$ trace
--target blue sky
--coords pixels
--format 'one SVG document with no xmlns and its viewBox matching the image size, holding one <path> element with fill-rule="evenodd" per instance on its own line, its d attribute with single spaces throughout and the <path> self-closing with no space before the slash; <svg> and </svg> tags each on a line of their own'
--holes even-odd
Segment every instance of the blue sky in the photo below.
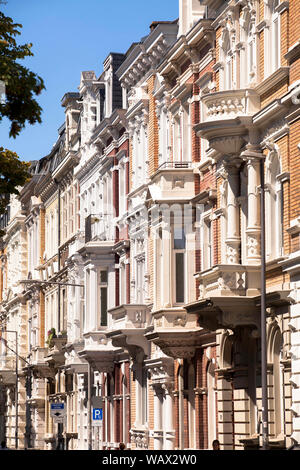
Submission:
<svg viewBox="0 0 300 470">
<path fill-rule="evenodd" d="M 28 124 L 16 139 L 8 138 L 9 124 L 5 119 L 0 124 L 0 145 L 18 153 L 22 161 L 37 160 L 48 154 L 57 137 L 57 131 L 64 120 L 64 114 L 60 102 L 65 92 L 76 91 L 79 84 L 81 70 L 94 70 L 97 76 L 102 72 L 102 65 L 109 52 L 126 52 L 130 45 L 148 34 L 151 21 L 166 21 L 178 19 L 178 0 L 109 0 L 7 0 L 6 4 L 0 6 L 1 11 L 8 16 L 12 17 L 15 23 L 21 23 L 23 27 L 17 40 L 19 44 L 32 43 L 34 56 L 23 61 L 23 64 L 42 77 L 45 81 L 46 89 L 37 99 L 43 109 L 42 123 L 32 126 Z"/>
</svg>

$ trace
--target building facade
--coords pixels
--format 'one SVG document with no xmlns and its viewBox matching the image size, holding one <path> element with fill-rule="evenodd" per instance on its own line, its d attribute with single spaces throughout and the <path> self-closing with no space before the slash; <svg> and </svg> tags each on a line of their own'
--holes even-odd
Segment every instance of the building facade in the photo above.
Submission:
<svg viewBox="0 0 300 470">
<path fill-rule="evenodd" d="M 286 448 L 299 441 L 300 425 L 299 418 L 299 300 L 299 201 L 300 91 L 299 2 L 295 0 L 179 0 L 179 20 L 153 22 L 147 35 L 123 53 L 109 53 L 99 76 L 93 71 L 82 71 L 77 92 L 67 92 L 61 100 L 66 116 L 50 154 L 31 165 L 32 179 L 10 203 L 8 215 L 0 221 L 7 231 L 1 242 L 1 335 L 0 432 L 11 447 L 47 449 L 117 449 L 121 441 L 130 449 L 211 449 L 214 438 L 220 441 L 221 449 L 242 450 L 262 446 L 261 330 L 260 321 L 261 283 L 261 191 L 264 187 L 265 207 L 268 420 L 270 448 Z M 95 426 L 93 409 L 102 409 L 101 426 Z M 52 413 L 56 406 L 65 410 L 59 418 Z"/>
</svg>

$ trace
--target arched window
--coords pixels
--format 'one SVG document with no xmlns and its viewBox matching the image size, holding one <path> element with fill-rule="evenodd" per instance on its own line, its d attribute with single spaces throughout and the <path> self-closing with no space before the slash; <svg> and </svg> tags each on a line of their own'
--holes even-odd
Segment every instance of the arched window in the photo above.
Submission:
<svg viewBox="0 0 300 470">
<path fill-rule="evenodd" d="M 255 14 L 251 14 L 247 9 L 240 21 L 241 27 L 241 38 L 242 46 L 241 50 L 240 73 L 240 88 L 246 88 L 254 81 L 256 74 L 256 49 Z"/>
<path fill-rule="evenodd" d="M 270 328 L 268 333 L 268 362 L 273 365 L 272 383 L 273 391 L 271 395 L 273 398 L 269 404 L 269 411 L 273 411 L 274 420 L 271 421 L 270 426 L 270 434 L 277 437 L 284 433 L 283 418 L 283 381 L 281 365 L 282 349 L 282 334 L 278 325 L 273 323 Z"/>
<path fill-rule="evenodd" d="M 282 255 L 282 220 L 283 216 L 282 211 L 282 185 L 278 178 L 281 172 L 281 164 L 279 154 L 275 147 L 270 152 L 266 160 L 266 187 L 267 191 L 266 196 L 266 250 L 267 260 L 273 259 Z"/>
<path fill-rule="evenodd" d="M 208 448 L 212 450 L 212 443 L 217 437 L 216 411 L 216 401 L 215 378 L 215 369 L 214 365 L 211 360 L 207 369 L 207 412 L 208 434 Z"/>
<path fill-rule="evenodd" d="M 265 17 L 269 22 L 269 26 L 266 30 L 265 52 L 266 64 L 265 76 L 267 76 L 275 71 L 280 67 L 281 63 L 280 57 L 281 51 L 281 47 L 280 43 L 281 39 L 280 34 L 280 14 L 278 11 L 279 0 L 267 0 L 265 7 Z"/>
<path fill-rule="evenodd" d="M 189 434 L 189 448 L 194 449 L 196 448 L 196 440 L 195 417 L 195 370 L 193 364 L 190 364 L 188 370 L 188 412 Z"/>
<path fill-rule="evenodd" d="M 232 89 L 232 85 L 233 79 L 232 81 L 233 71 L 233 58 L 231 50 L 231 46 L 230 37 L 228 30 L 225 30 L 223 34 L 222 48 L 223 64 L 223 80 L 221 80 L 221 83 L 223 83 L 223 89 L 226 90 L 230 90 Z"/>
</svg>

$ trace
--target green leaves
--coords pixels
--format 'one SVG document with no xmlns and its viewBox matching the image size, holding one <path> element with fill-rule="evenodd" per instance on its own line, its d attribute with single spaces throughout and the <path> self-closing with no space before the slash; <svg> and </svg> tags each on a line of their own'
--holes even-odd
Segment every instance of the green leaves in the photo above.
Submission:
<svg viewBox="0 0 300 470">
<path fill-rule="evenodd" d="M 21 131 L 25 127 L 26 123 L 33 124 L 37 122 L 41 123 L 41 114 L 42 110 L 35 98 L 45 87 L 42 78 L 37 75 L 21 64 L 20 61 L 33 55 L 31 50 L 32 44 L 17 45 L 15 37 L 20 35 L 21 24 L 14 23 L 12 19 L 0 12 L 0 79 L 5 85 L 5 100 L 0 101 L 0 123 L 4 116 L 9 119 L 11 123 L 9 136 L 15 138 Z M 2 147 L 0 147 L 0 214 L 5 214 L 11 194 L 19 194 L 18 188 L 22 187 L 31 177 L 29 170 L 30 164 L 20 161 L 16 153 Z M 5 233 L 0 229 L 0 237 Z"/>
<path fill-rule="evenodd" d="M 15 36 L 20 35 L 19 29 L 23 26 L 19 24 L 14 24 L 12 19 L 0 12 L 0 80 L 4 82 L 6 88 L 5 92 L 6 96 L 5 102 L 0 103 L 0 122 L 5 115 L 11 122 L 9 136 L 15 138 L 21 131 L 25 127 L 26 123 L 33 124 L 37 122 L 41 123 L 41 108 L 35 99 L 34 95 L 38 95 L 45 87 L 43 79 L 19 63 L 20 60 L 33 55 L 31 50 L 32 44 L 17 45 Z"/>
<path fill-rule="evenodd" d="M 4 214 L 8 200 L 10 194 L 20 194 L 17 188 L 22 186 L 32 177 L 29 171 L 30 163 L 20 161 L 18 155 L 14 152 L 0 147 L 0 194 L 3 196 L 0 200 L 0 214 Z"/>
</svg>

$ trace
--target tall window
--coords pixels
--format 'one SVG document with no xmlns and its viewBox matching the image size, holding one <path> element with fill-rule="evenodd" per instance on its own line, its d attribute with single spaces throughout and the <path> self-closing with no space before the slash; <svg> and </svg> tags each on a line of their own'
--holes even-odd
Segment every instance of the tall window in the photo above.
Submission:
<svg viewBox="0 0 300 470">
<path fill-rule="evenodd" d="M 241 31 L 241 36 L 243 44 L 241 52 L 240 71 L 240 84 L 241 88 L 246 88 L 254 80 L 256 73 L 256 42 L 255 21 L 255 17 L 256 16 L 252 17 L 249 12 L 245 17 Z"/>
<path fill-rule="evenodd" d="M 194 367 L 191 363 L 188 368 L 188 411 L 189 433 L 189 448 L 196 449 L 196 430 L 195 425 L 196 427 L 195 404 L 195 371 Z"/>
<path fill-rule="evenodd" d="M 279 0 L 273 0 L 272 4 L 271 19 L 271 34 L 272 48 L 271 46 L 272 61 L 271 72 L 277 70 L 280 65 L 280 15 L 277 10 L 276 6 L 277 7 L 279 3 Z"/>
<path fill-rule="evenodd" d="M 280 14 L 278 11 L 279 0 L 268 0 L 265 6 L 265 17 L 269 22 L 269 28 L 266 29 L 265 40 L 265 77 L 276 71 L 280 67 L 281 59 L 280 61 L 281 48 L 280 43 L 281 39 L 280 34 Z"/>
<path fill-rule="evenodd" d="M 216 413 L 216 396 L 215 385 L 214 366 L 212 362 L 210 362 L 207 371 L 207 400 L 208 434 L 208 448 L 211 449 L 213 440 L 217 438 Z"/>
<path fill-rule="evenodd" d="M 222 47 L 223 63 L 223 81 L 222 79 L 223 85 L 223 89 L 226 90 L 230 90 L 232 89 L 232 85 L 233 63 L 233 59 L 231 50 L 231 46 L 229 33 L 227 30 L 224 34 Z"/>
<path fill-rule="evenodd" d="M 273 393 L 272 395 L 273 399 L 269 405 L 270 409 L 273 409 L 274 420 L 270 427 L 270 432 L 275 438 L 284 433 L 283 418 L 283 386 L 284 388 L 283 379 L 283 373 L 281 368 L 282 350 L 282 334 L 277 324 L 271 327 L 268 340 L 269 344 L 269 355 L 268 362 L 273 365 L 272 383 L 273 389 Z"/>
<path fill-rule="evenodd" d="M 173 253 L 174 265 L 175 289 L 175 303 L 185 303 L 185 293 L 186 271 L 185 267 L 186 253 L 186 239 L 184 229 L 181 227 L 174 227 L 173 242 Z"/>
<path fill-rule="evenodd" d="M 138 304 L 143 304 L 144 300 L 144 296 L 145 268 L 145 259 L 144 254 L 143 256 L 139 256 L 136 260 L 136 300 Z"/>
<path fill-rule="evenodd" d="M 190 161 L 191 159 L 190 148 L 190 140 L 191 134 L 190 121 L 189 104 L 185 103 L 182 108 L 181 120 L 182 136 L 182 156 L 181 160 L 184 161 Z"/>
<path fill-rule="evenodd" d="M 166 108 L 165 107 L 161 107 L 160 111 L 159 120 L 159 164 L 161 164 L 165 162 L 170 160 L 169 143 L 169 125 L 168 112 Z"/>
<path fill-rule="evenodd" d="M 99 275 L 99 306 L 100 310 L 99 314 L 100 326 L 107 326 L 107 305 L 108 283 L 108 275 L 107 270 L 100 270 Z"/>
<path fill-rule="evenodd" d="M 280 175 L 281 171 L 280 159 L 277 151 L 275 150 L 269 153 L 266 162 L 266 185 L 267 189 L 266 200 L 266 237 L 267 259 L 270 260 L 282 255 L 283 221 L 282 185 L 278 177 Z"/>
<path fill-rule="evenodd" d="M 201 236 L 202 242 L 202 270 L 205 270 L 211 268 L 213 264 L 213 235 L 212 222 L 210 218 L 210 214 L 206 213 L 202 219 L 202 238 Z"/>
</svg>

